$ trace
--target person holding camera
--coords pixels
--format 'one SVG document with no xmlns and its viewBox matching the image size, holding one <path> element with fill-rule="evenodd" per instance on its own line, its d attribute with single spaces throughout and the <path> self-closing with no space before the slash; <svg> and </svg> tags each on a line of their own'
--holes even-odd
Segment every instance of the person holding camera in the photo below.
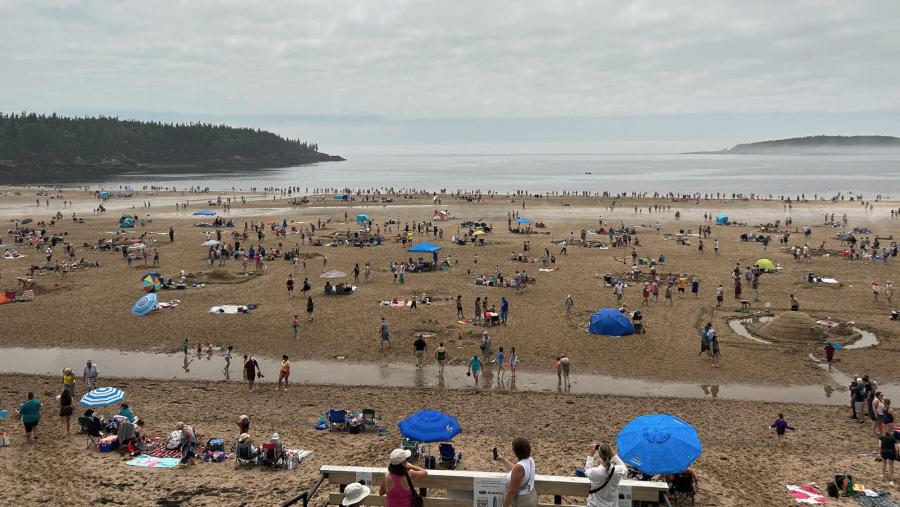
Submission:
<svg viewBox="0 0 900 507">
<path fill-rule="evenodd" d="M 600 444 L 592 443 L 585 464 L 585 475 L 590 481 L 590 488 L 588 493 L 587 502 L 587 507 L 616 507 L 618 503 L 618 484 L 627 472 L 627 467 L 618 455 L 614 455 L 610 446 L 606 443 Z M 600 460 L 595 467 L 595 454 Z"/>
<path fill-rule="evenodd" d="M 502 507 L 537 507 L 537 494 L 534 486 L 535 472 L 535 463 L 531 455 L 531 446 L 529 441 L 522 437 L 518 437 L 513 440 L 512 449 L 518 461 L 513 463 L 498 453 L 497 448 L 492 449 L 494 460 L 499 462 L 509 472 L 507 478 L 507 488 Z"/>
</svg>

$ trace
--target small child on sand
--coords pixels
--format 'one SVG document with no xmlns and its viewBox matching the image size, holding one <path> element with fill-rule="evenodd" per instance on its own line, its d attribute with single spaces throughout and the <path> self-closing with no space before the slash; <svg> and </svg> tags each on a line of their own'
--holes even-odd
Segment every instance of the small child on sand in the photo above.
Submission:
<svg viewBox="0 0 900 507">
<path fill-rule="evenodd" d="M 779 445 L 782 446 L 784 445 L 784 437 L 786 430 L 795 431 L 795 428 L 791 427 L 784 419 L 783 413 L 779 413 L 777 418 L 768 428 L 775 429 L 777 436 Z"/>
</svg>

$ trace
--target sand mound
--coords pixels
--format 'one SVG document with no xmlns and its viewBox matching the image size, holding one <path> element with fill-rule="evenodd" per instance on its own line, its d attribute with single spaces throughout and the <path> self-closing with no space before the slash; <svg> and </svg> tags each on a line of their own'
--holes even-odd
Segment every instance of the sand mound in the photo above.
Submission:
<svg viewBox="0 0 900 507">
<path fill-rule="evenodd" d="M 757 332 L 764 337 L 775 340 L 803 341 L 816 340 L 821 339 L 821 334 L 815 321 L 807 314 L 800 312 L 789 311 L 778 315 L 773 319 L 759 328 Z"/>
<path fill-rule="evenodd" d="M 221 269 L 216 269 L 205 275 L 208 280 L 230 281 L 235 280 L 242 277 L 238 275 L 229 271 Z"/>
</svg>

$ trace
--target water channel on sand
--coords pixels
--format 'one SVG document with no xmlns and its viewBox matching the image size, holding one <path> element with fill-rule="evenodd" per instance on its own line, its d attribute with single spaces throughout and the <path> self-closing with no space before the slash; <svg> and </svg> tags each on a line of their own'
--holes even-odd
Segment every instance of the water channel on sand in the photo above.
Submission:
<svg viewBox="0 0 900 507">
<path fill-rule="evenodd" d="M 53 348 L 49 349 L 12 347 L 0 349 L 0 372 L 5 373 L 61 375 L 63 367 L 70 367 L 79 375 L 86 360 L 91 359 L 100 369 L 99 385 L 104 385 L 103 378 L 129 378 L 237 381 L 242 380 L 240 355 L 234 358 L 228 375 L 224 370 L 225 361 L 220 352 L 197 355 L 195 351 L 188 355 L 110 350 Z M 573 374 L 570 392 L 613 395 L 646 396 L 663 396 L 685 398 L 713 398 L 756 401 L 792 402 L 833 405 L 843 405 L 846 401 L 843 395 L 832 396 L 835 385 L 761 385 L 739 384 L 707 385 L 599 375 L 577 374 L 577 369 Z M 474 383 L 461 365 L 447 365 L 443 379 L 437 375 L 437 366 L 432 364 L 418 370 L 411 364 L 389 363 L 378 364 L 338 361 L 294 360 L 292 364 L 290 381 L 294 383 L 402 387 L 420 387 L 456 389 L 471 389 Z M 485 372 L 481 380 L 481 389 L 545 392 L 562 391 L 554 374 L 520 371 L 514 383 L 508 377 L 500 387 L 493 373 Z M 265 382 L 276 382 L 281 360 L 257 357 Z"/>
</svg>

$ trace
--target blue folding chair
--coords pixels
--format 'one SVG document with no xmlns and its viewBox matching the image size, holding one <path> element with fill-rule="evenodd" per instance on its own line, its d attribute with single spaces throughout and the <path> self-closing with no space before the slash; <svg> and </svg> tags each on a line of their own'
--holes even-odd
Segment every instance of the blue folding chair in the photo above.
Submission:
<svg viewBox="0 0 900 507">
<path fill-rule="evenodd" d="M 449 443 L 441 443 L 439 446 L 440 462 L 443 467 L 450 469 L 455 469 L 457 465 L 462 459 L 462 453 L 456 451 L 453 445 Z"/>
<path fill-rule="evenodd" d="M 329 429 L 334 430 L 345 430 L 347 427 L 347 410 L 341 410 L 329 409 L 327 413 L 327 417 L 329 425 Z"/>
</svg>

